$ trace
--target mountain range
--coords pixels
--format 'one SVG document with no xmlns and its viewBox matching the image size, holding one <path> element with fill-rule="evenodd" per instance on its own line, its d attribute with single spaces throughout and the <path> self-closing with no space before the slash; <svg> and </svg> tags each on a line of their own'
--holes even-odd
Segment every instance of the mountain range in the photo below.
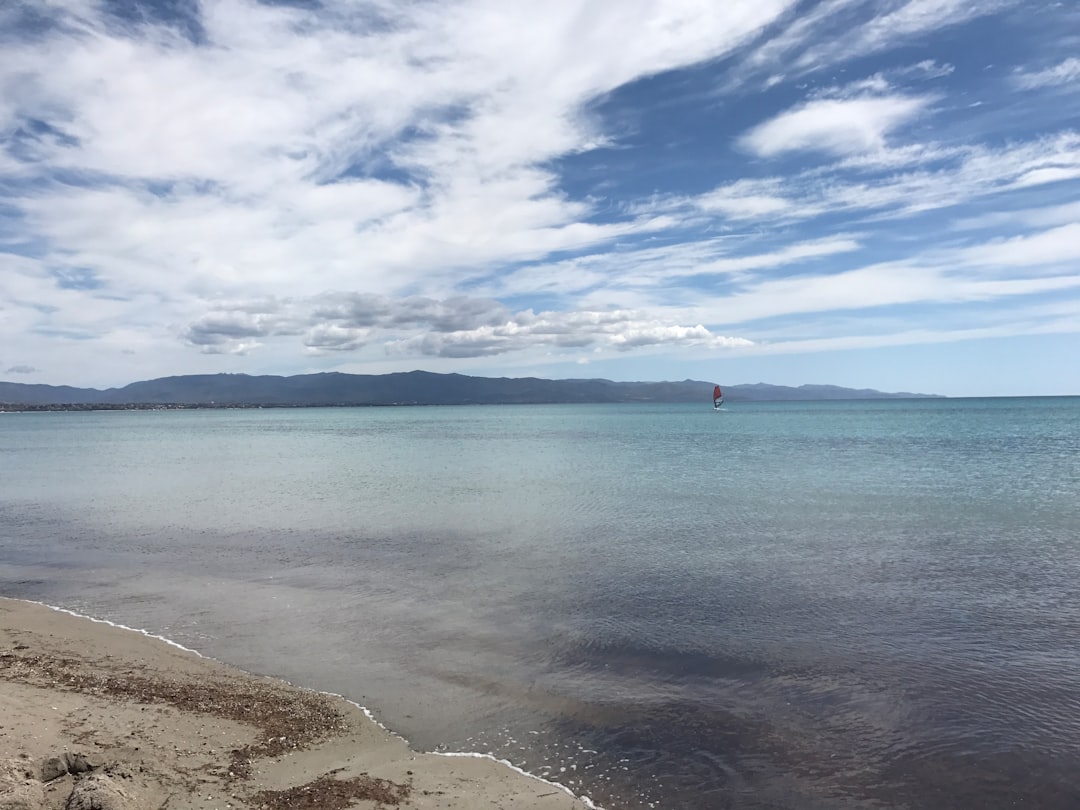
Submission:
<svg viewBox="0 0 1080 810">
<path fill-rule="evenodd" d="M 240 374 L 184 375 L 137 382 L 118 388 L 99 389 L 6 382 L 0 382 L 0 406 L 6 409 L 104 406 L 109 407 L 292 407 L 315 406 L 500 404 L 672 402 L 711 402 L 713 383 L 689 380 L 674 382 L 619 382 L 602 379 L 491 378 L 414 371 L 376 375 L 358 375 L 333 372 L 291 376 L 255 376 Z M 935 395 L 907 393 L 887 393 L 869 389 L 852 389 L 829 385 L 780 386 L 758 383 L 724 386 L 724 396 L 728 402 L 753 401 L 869 399 L 926 397 Z"/>
</svg>

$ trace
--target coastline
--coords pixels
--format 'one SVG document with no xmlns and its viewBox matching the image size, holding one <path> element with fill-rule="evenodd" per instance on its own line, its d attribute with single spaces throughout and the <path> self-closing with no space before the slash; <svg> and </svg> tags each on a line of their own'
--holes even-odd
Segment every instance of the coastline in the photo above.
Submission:
<svg viewBox="0 0 1080 810">
<path fill-rule="evenodd" d="M 596 807 L 586 798 L 574 797 L 569 790 L 485 755 L 420 753 L 376 721 L 365 708 L 338 695 L 329 695 L 238 670 L 160 637 L 42 604 L 0 597 L 0 796 L 24 802 L 19 807 L 47 810 L 78 806 L 78 802 L 121 810 L 150 807 L 174 810 L 313 808 L 523 808 L 527 810 L 585 810 Z"/>
</svg>

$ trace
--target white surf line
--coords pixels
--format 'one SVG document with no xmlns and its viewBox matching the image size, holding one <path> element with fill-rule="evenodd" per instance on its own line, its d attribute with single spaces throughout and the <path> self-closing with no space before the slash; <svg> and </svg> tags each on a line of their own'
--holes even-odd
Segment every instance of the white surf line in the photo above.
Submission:
<svg viewBox="0 0 1080 810">
<path fill-rule="evenodd" d="M 524 770 L 505 759 L 500 759 L 490 754 L 475 752 L 427 752 L 417 751 L 418 754 L 428 753 L 436 756 L 482 758 L 498 763 L 522 775 L 567 793 L 571 797 L 580 801 L 592 810 L 606 810 L 602 806 L 595 804 L 588 796 L 576 794 L 568 787 Z M 85 619 L 135 633 L 161 641 L 173 647 L 195 655 L 206 660 L 229 666 L 227 663 L 203 654 L 195 649 L 189 648 L 161 635 L 139 628 L 135 628 L 108 620 L 94 617 L 72 610 L 34 600 L 16 600 L 38 605 L 78 618 Z M 367 718 L 379 728 L 408 744 L 408 740 L 382 723 L 369 708 L 340 694 L 308 688 L 274 676 L 271 680 L 276 680 L 291 687 L 340 699 L 360 709 Z"/>
<path fill-rule="evenodd" d="M 576 794 L 568 787 L 524 770 L 505 759 L 500 759 L 490 754 L 475 752 L 466 752 L 416 751 L 417 754 L 427 754 L 446 757 L 463 757 L 487 759 L 500 764 L 524 776 L 567 793 L 571 797 L 579 800 L 592 810 L 606 810 L 602 806 L 595 804 L 589 796 Z M 370 721 L 383 730 L 408 744 L 408 740 L 382 723 L 373 713 L 370 709 L 342 695 L 328 692 L 320 692 L 326 695 L 338 698 L 360 709 Z"/>
<path fill-rule="evenodd" d="M 147 637 L 161 641 L 171 646 L 202 658 L 220 663 L 224 663 L 203 654 L 198 651 L 180 644 L 164 636 L 152 633 L 148 630 L 131 627 L 108 620 L 94 617 L 68 609 L 46 603 L 33 600 L 20 600 L 33 604 L 46 607 L 56 611 L 70 615 L 77 618 L 86 619 L 93 622 L 103 624 L 124 630 L 138 633 Z"/>
<path fill-rule="evenodd" d="M 570 788 L 560 783 L 549 780 L 524 770 L 507 760 L 497 758 L 492 755 L 473 752 L 430 752 L 438 756 L 488 759 L 503 765 L 512 770 L 522 775 L 564 792 L 573 798 L 578 800 L 593 810 L 606 810 L 602 807 L 594 803 L 588 796 L 575 794 Z"/>
</svg>

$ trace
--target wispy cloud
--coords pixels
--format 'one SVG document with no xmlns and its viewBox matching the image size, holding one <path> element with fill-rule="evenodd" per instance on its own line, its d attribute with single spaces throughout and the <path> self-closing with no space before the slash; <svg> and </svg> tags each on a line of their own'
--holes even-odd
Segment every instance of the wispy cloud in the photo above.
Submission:
<svg viewBox="0 0 1080 810">
<path fill-rule="evenodd" d="M 948 63 L 940 63 L 933 59 L 926 59 L 908 66 L 893 69 L 890 73 L 893 77 L 904 78 L 910 78 L 926 80 L 932 80 L 942 78 L 954 74 L 955 66 Z"/>
<path fill-rule="evenodd" d="M 829 169 L 814 168 L 791 175 L 747 180 L 709 192 L 699 197 L 701 208 L 717 207 L 718 198 L 724 207 L 736 207 L 740 198 L 748 201 L 733 219 L 746 220 L 776 217 L 807 219 L 838 211 L 858 212 L 864 217 L 881 211 L 894 218 L 920 212 L 963 205 L 981 197 L 1073 179 L 1080 174 L 1080 132 L 1066 132 L 997 148 L 978 145 L 958 148 L 898 148 L 845 157 L 840 165 L 866 174 L 862 180 L 858 174 L 841 177 Z M 818 136 L 812 129 L 800 134 L 785 127 L 777 131 L 775 144 L 792 145 Z M 791 133 L 791 141 L 782 140 L 785 133 Z M 841 145 L 846 136 L 837 136 Z"/>
<path fill-rule="evenodd" d="M 914 40 L 981 17 L 992 16 L 1017 5 L 1020 0 L 990 0 L 980 3 L 971 3 L 964 0 L 823 0 L 785 18 L 778 31 L 744 56 L 734 72 L 736 87 L 754 75 L 780 76 L 792 79 L 835 67 L 850 60 L 892 50 Z M 920 61 L 914 69 L 900 69 L 912 76 L 920 69 L 925 79 L 952 73 L 952 66 L 930 59 Z M 777 83 L 770 78 L 768 85 Z"/>
<path fill-rule="evenodd" d="M 1052 229 L 1033 234 L 998 240 L 963 251 L 957 258 L 967 264 L 1034 269 L 1046 264 L 1067 266 L 1070 270 L 1080 259 L 1080 220 Z"/>
<path fill-rule="evenodd" d="M 1031 72 L 1021 70 L 1012 77 L 1015 84 L 1021 88 L 1028 89 L 1068 85 L 1080 82 L 1080 58 L 1070 57 L 1056 65 L 1042 70 Z"/>
<path fill-rule="evenodd" d="M 797 313 L 819 313 L 849 310 L 866 310 L 924 303 L 947 303 L 959 304 L 1049 293 L 1074 292 L 1080 289 L 1080 274 L 1066 272 L 1062 275 L 997 277 L 981 273 L 956 273 L 954 267 L 945 263 L 921 265 L 903 261 L 863 267 L 834 274 L 763 280 L 712 305 L 723 308 L 728 323 L 739 323 Z"/>
<path fill-rule="evenodd" d="M 998 229 L 1008 227 L 1018 227 L 1037 229 L 1080 222 L 1080 201 L 1065 204 L 1035 208 L 1023 208 L 996 212 L 976 217 L 962 218 L 955 222 L 954 227 L 958 230 Z"/>
<path fill-rule="evenodd" d="M 1018 0 L 986 0 L 977 4 L 961 0 L 888 0 L 884 2 L 872 2 L 874 14 L 841 37 L 818 37 L 795 62 L 796 67 L 805 71 L 894 48 L 907 41 L 982 17 L 996 14 L 1017 4 Z"/>
</svg>

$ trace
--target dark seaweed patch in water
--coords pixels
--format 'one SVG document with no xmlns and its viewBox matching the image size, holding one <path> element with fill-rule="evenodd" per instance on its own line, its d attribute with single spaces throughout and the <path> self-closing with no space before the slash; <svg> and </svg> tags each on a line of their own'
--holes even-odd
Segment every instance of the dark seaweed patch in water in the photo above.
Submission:
<svg viewBox="0 0 1080 810">
<path fill-rule="evenodd" d="M 686 651 L 652 648 L 614 641 L 596 640 L 590 643 L 588 654 L 577 648 L 582 654 L 579 658 L 571 653 L 562 655 L 562 663 L 570 667 L 585 665 L 601 668 L 612 674 L 622 674 L 638 677 L 646 674 L 653 677 L 688 679 L 693 678 L 744 679 L 763 676 L 769 671 L 769 664 L 743 657 L 714 654 L 697 651 Z"/>
</svg>

